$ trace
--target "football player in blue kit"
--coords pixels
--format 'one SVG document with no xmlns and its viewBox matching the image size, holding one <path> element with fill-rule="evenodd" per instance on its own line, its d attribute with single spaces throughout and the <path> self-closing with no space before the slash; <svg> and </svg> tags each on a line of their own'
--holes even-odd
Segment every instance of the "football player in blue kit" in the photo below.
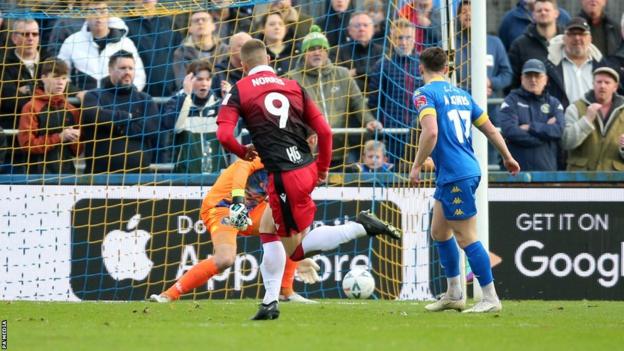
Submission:
<svg viewBox="0 0 624 351">
<path fill-rule="evenodd" d="M 476 211 L 475 193 L 480 180 L 480 169 L 472 147 L 471 126 L 476 126 L 501 153 L 505 168 L 514 175 L 520 171 L 520 167 L 509 151 L 501 135 L 490 121 L 487 114 L 477 105 L 468 93 L 451 85 L 445 78 L 448 73 L 448 61 L 446 52 L 439 48 L 428 48 L 421 55 L 419 68 L 426 84 L 414 92 L 413 100 L 417 110 L 421 129 L 417 154 L 410 175 L 411 184 L 418 184 L 420 171 L 426 159 L 430 154 L 435 164 L 436 185 L 431 232 L 447 278 L 447 292 L 437 301 L 424 307 L 430 311 L 440 311 L 451 309 L 467 312 L 499 312 L 502 306 L 495 290 L 488 252 L 477 239 L 476 226 Z M 458 246 L 464 250 L 470 265 L 482 288 L 483 298 L 470 309 L 465 309 L 466 299 L 460 281 L 460 258 Z"/>
</svg>

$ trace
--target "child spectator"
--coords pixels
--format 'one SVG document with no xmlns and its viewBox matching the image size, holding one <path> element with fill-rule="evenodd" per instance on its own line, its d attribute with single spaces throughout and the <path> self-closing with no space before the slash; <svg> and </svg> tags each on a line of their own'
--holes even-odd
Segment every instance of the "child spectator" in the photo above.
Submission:
<svg viewBox="0 0 624 351">
<path fill-rule="evenodd" d="M 391 163 L 387 162 L 388 160 L 386 153 L 386 148 L 384 142 L 373 140 L 369 140 L 364 145 L 360 162 L 354 164 L 354 171 L 363 173 L 382 172 L 390 172 L 394 165 Z"/>
<path fill-rule="evenodd" d="M 25 105 L 20 116 L 18 140 L 28 158 L 28 173 L 33 174 L 45 173 L 50 174 L 75 174 L 75 169 L 73 161 L 78 152 L 80 131 L 78 127 L 80 118 L 79 110 L 67 102 L 66 97 L 69 74 L 69 69 L 65 62 L 59 59 L 52 59 L 41 64 L 41 82 L 43 87 L 36 87 L 32 100 Z"/>
</svg>

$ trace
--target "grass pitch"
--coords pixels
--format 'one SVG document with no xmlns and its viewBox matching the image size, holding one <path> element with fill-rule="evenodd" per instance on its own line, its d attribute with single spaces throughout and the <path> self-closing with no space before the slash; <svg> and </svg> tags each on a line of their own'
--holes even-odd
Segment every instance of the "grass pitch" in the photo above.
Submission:
<svg viewBox="0 0 624 351">
<path fill-rule="evenodd" d="M 467 315 L 451 311 L 440 313 L 428 313 L 423 310 L 424 303 L 388 301 L 323 300 L 317 305 L 282 303 L 280 320 L 274 321 L 254 322 L 247 320 L 257 310 L 257 301 L 244 300 L 240 301 L 183 301 L 170 304 L 156 304 L 144 302 L 120 303 L 78 303 L 0 302 L 0 319 L 7 320 L 7 350 L 220 350 L 254 351 L 267 350 L 313 350 L 317 351 L 334 350 L 524 350 L 621 350 L 624 346 L 624 302 L 566 301 L 504 301 L 504 311 L 497 314 Z"/>
</svg>

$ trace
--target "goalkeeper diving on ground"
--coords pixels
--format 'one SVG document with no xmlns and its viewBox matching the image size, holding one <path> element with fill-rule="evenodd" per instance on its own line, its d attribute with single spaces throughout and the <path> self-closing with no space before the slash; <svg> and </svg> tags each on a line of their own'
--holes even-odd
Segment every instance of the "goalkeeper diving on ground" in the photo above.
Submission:
<svg viewBox="0 0 624 351">
<path fill-rule="evenodd" d="M 188 271 L 172 286 L 167 290 L 159 295 L 150 296 L 151 301 L 164 303 L 176 300 L 181 296 L 204 284 L 212 277 L 224 271 L 233 265 L 237 252 L 237 246 L 236 239 L 237 235 L 259 235 L 259 228 L 260 220 L 267 206 L 267 196 L 266 187 L 268 174 L 259 158 L 256 157 L 253 161 L 238 160 L 224 170 L 203 200 L 200 213 L 201 218 L 208 229 L 212 239 L 214 255 L 198 263 Z M 320 267 L 310 259 L 296 262 L 289 259 L 285 264 L 280 293 L 280 300 L 303 303 L 317 303 L 305 298 L 293 291 L 293 282 L 296 269 L 300 279 L 305 283 L 310 284 L 319 281 L 318 271 Z"/>
</svg>

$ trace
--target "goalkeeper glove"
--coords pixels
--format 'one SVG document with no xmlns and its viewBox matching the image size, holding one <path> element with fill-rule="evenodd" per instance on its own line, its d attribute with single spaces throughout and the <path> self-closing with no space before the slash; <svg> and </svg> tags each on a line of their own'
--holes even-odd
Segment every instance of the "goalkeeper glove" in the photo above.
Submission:
<svg viewBox="0 0 624 351">
<path fill-rule="evenodd" d="M 306 259 L 299 261 L 296 270 L 299 277 L 304 283 L 308 284 L 312 284 L 320 281 L 320 278 L 317 272 L 321 269 L 311 258 L 306 258 Z"/>
<path fill-rule="evenodd" d="M 229 208 L 229 224 L 239 230 L 242 231 L 247 230 L 248 226 L 252 225 L 252 221 L 249 217 L 247 208 L 246 208 L 245 204 L 241 203 L 233 203 Z"/>
</svg>

